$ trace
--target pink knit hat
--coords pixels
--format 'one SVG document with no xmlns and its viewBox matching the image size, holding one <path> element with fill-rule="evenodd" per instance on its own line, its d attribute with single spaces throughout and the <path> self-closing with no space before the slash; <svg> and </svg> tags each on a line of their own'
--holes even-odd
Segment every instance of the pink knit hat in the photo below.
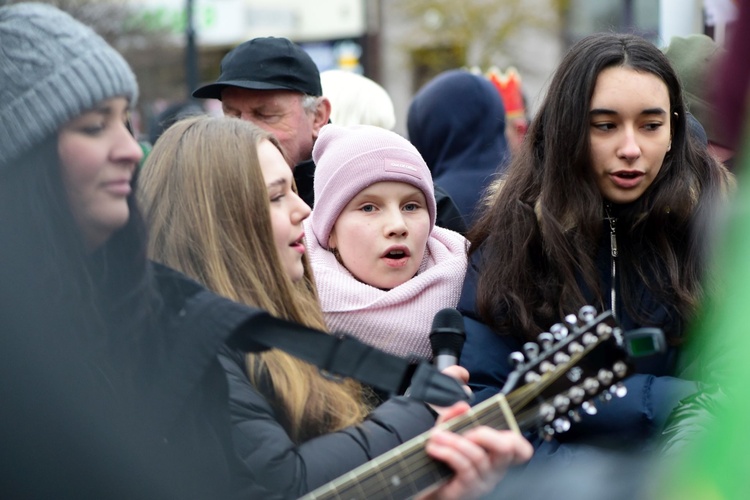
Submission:
<svg viewBox="0 0 750 500">
<path fill-rule="evenodd" d="M 316 165 L 314 181 L 314 195 L 315 203 L 311 218 L 313 233 L 322 247 L 328 249 L 329 235 L 341 211 L 359 192 L 377 182 L 386 181 L 404 182 L 419 188 L 425 195 L 432 231 L 436 216 L 436 206 L 433 181 L 428 167 L 415 147 L 407 140 L 394 132 L 376 126 L 360 125 L 346 127 L 329 124 L 322 128 L 313 148 L 313 159 Z"/>
</svg>

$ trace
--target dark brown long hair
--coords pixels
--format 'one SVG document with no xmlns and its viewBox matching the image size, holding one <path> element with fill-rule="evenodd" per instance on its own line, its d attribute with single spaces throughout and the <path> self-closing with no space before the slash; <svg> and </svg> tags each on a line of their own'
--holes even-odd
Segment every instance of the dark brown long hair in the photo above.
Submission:
<svg viewBox="0 0 750 500">
<path fill-rule="evenodd" d="M 160 303 L 146 260 L 146 232 L 133 195 L 128 198 L 129 215 L 128 222 L 92 253 L 85 245 L 82 232 L 74 220 L 63 185 L 56 135 L 52 135 L 34 149 L 9 165 L 0 167 L 0 251 L 3 271 L 22 276 L 23 280 L 4 280 L 0 287 L 12 293 L 19 302 L 38 305 L 39 312 L 28 316 L 29 332 L 44 332 L 46 327 L 58 333 L 52 336 L 91 350 L 92 361 L 107 379 L 120 378 L 123 383 L 130 385 L 140 369 L 135 360 L 142 359 L 139 344 L 156 327 Z M 8 310 L 2 315 L 19 313 Z M 38 328 L 30 326 L 39 323 Z"/>
<path fill-rule="evenodd" d="M 657 76 L 669 90 L 672 144 L 658 175 L 646 192 L 619 215 L 618 227 L 619 262 L 624 270 L 618 277 L 624 307 L 635 320 L 643 320 L 636 290 L 645 285 L 661 303 L 672 307 L 680 319 L 685 319 L 695 310 L 702 293 L 701 280 L 705 260 L 699 224 L 704 223 L 717 198 L 724 192 L 728 174 L 689 136 L 683 97 L 678 79 L 665 56 L 653 45 L 639 36 L 603 33 L 586 37 L 571 48 L 554 75 L 544 101 L 532 122 L 522 150 L 513 160 L 499 189 L 469 234 L 472 256 L 480 251 L 482 272 L 478 278 L 477 309 L 482 319 L 497 330 L 531 339 L 564 316 L 587 303 L 607 309 L 595 260 L 603 228 L 603 199 L 591 174 L 591 152 L 589 136 L 589 108 L 598 75 L 606 68 L 621 66 Z"/>
</svg>

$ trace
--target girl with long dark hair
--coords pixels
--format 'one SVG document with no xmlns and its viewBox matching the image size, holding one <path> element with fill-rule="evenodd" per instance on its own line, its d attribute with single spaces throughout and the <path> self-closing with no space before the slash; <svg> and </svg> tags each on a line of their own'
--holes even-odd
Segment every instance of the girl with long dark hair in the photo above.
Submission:
<svg viewBox="0 0 750 500">
<path fill-rule="evenodd" d="M 511 370 L 507 355 L 588 303 L 601 311 L 611 309 L 625 330 L 645 326 L 662 328 L 669 346 L 665 353 L 636 360 L 636 373 L 626 381 L 628 396 L 600 407 L 599 414 L 573 426 L 569 441 L 582 433 L 593 441 L 633 445 L 657 434 L 677 401 L 697 390 L 697 383 L 672 377 L 685 326 L 703 297 L 706 244 L 711 213 L 725 196 L 731 177 L 688 133 L 688 117 L 679 81 L 665 56 L 649 41 L 635 35 L 597 34 L 586 37 L 571 48 L 553 76 L 545 98 L 533 121 L 520 154 L 515 158 L 471 233 L 470 265 L 460 304 L 470 328 L 461 363 L 470 371 L 479 401 L 498 390 Z"/>
</svg>

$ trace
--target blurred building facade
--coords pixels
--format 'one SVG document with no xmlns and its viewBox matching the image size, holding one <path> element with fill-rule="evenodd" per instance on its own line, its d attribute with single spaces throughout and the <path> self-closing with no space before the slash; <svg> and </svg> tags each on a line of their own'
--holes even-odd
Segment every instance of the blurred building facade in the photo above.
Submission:
<svg viewBox="0 0 750 500">
<path fill-rule="evenodd" d="M 532 113 L 549 77 L 569 45 L 587 34 L 599 31 L 624 31 L 642 34 L 660 46 L 666 44 L 671 36 L 700 32 L 723 36 L 722 24 L 731 13 L 731 0 L 496 0 L 497 10 L 512 2 L 534 12 L 540 20 L 532 26 L 498 27 L 510 32 L 501 42 L 480 47 L 482 41 L 446 39 L 440 36 L 441 24 L 451 21 L 452 11 L 438 12 L 425 0 L 423 13 L 407 15 L 404 6 L 406 0 L 326 0 L 319 2 L 304 0 L 132 0 L 139 8 L 138 21 L 171 30 L 173 47 L 133 47 L 126 55 L 135 68 L 141 82 L 144 105 L 187 99 L 185 38 L 187 4 L 191 3 L 196 37 L 198 77 L 201 82 L 210 81 L 218 76 L 220 59 L 234 46 L 255 36 L 285 36 L 302 45 L 311 55 L 321 69 L 340 68 L 363 73 L 381 84 L 392 96 L 397 114 L 396 132 L 405 133 L 405 114 L 412 97 L 422 84 L 441 71 L 458 67 L 477 68 L 485 72 L 490 65 L 499 68 L 516 67 L 522 76 L 524 93 Z M 456 0 L 456 16 L 460 16 L 473 0 Z M 421 0 L 407 0 L 418 9 Z"/>
</svg>

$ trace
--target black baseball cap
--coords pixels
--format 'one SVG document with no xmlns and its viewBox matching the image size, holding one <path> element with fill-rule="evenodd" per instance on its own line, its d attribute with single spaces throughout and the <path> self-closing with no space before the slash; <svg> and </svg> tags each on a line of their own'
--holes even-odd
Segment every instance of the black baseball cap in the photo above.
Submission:
<svg viewBox="0 0 750 500">
<path fill-rule="evenodd" d="M 220 99 L 222 90 L 228 86 L 259 90 L 273 90 L 282 89 L 298 91 L 308 95 L 322 96 L 322 89 L 319 70 L 312 59 L 303 49 L 286 38 L 278 37 L 260 37 L 242 43 L 226 54 L 221 63 L 221 73 L 216 82 L 199 87 L 191 95 L 196 98 L 209 98 Z"/>
</svg>

